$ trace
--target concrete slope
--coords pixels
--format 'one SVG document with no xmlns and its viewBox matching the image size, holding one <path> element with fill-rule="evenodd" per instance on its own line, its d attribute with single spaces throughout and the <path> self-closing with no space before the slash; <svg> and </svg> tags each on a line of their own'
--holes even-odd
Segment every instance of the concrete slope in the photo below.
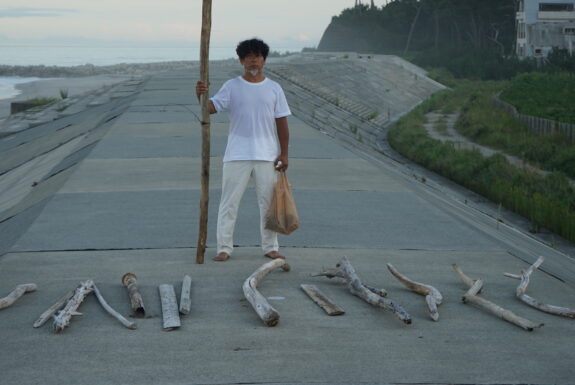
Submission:
<svg viewBox="0 0 575 385">
<path fill-rule="evenodd" d="M 528 265 L 516 256 L 531 247 L 549 257 L 544 266 L 559 260 L 572 280 L 572 262 L 541 244 L 518 233 L 497 230 L 496 225 L 436 189 L 401 172 L 398 165 L 338 142 L 296 117 L 291 117 L 290 178 L 300 214 L 301 229 L 279 240 L 292 268 L 291 273 L 273 272 L 263 282 L 260 289 L 282 316 L 276 328 L 265 328 L 242 295 L 242 282 L 265 261 L 260 248 L 255 194 L 251 185 L 242 202 L 235 240 L 238 246 L 229 262 L 213 263 L 216 210 L 219 199 L 221 158 L 225 144 L 228 120 L 226 114 L 213 115 L 210 208 L 207 259 L 205 265 L 194 264 L 199 202 L 200 144 L 199 107 L 192 92 L 198 73 L 173 73 L 154 76 L 46 203 L 0 261 L 0 292 L 6 293 L 19 283 L 36 282 L 39 288 L 0 313 L 2 384 L 273 384 L 424 384 L 572 384 L 575 354 L 567 339 L 575 330 L 573 320 L 557 318 L 524 306 L 513 297 L 517 281 L 502 277 L 504 272 L 517 273 Z M 53 335 L 48 325 L 36 330 L 30 326 L 42 312 L 81 280 L 94 279 L 108 302 L 122 314 L 130 314 L 129 301 L 119 278 L 129 270 L 137 275 L 149 317 L 137 320 L 139 330 L 129 331 L 103 312 L 92 296 L 80 307 L 82 313 L 62 335 Z M 312 273 L 334 266 L 345 254 L 361 278 L 371 286 L 383 287 L 412 314 L 413 324 L 405 325 L 388 312 L 375 309 L 351 295 L 340 281 L 310 277 Z M 546 323 L 544 327 L 530 333 L 459 301 L 466 289 L 451 270 L 451 263 L 458 263 L 470 276 L 486 280 L 483 296 L 529 319 Z M 173 283 L 178 293 L 184 273 L 193 277 L 191 314 L 183 318 L 180 330 L 163 332 L 157 285 Z M 435 285 L 445 296 L 438 323 L 429 320 L 423 298 L 408 291 L 386 271 L 388 262 L 415 280 Z M 547 274 L 537 271 L 528 290 L 534 297 L 559 305 L 574 306 L 574 287 Z M 301 283 L 313 283 L 346 310 L 345 316 L 329 317 L 300 290 Z M 235 65 L 219 64 L 211 68 L 212 92 L 239 69 Z"/>
</svg>

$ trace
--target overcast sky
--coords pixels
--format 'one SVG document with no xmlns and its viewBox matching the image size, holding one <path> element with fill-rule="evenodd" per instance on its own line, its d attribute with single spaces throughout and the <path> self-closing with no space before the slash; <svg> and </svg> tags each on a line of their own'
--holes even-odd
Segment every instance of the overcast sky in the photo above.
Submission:
<svg viewBox="0 0 575 385">
<path fill-rule="evenodd" d="M 0 0 L 0 45 L 41 42 L 45 44 L 75 44 L 85 40 L 94 41 L 114 42 L 127 41 L 145 44 L 196 45 L 200 39 L 202 0 Z M 317 45 L 332 16 L 337 15 L 345 8 L 352 7 L 356 0 L 213 0 L 211 46 L 233 46 L 241 39 L 257 36 L 269 42 L 271 47 L 294 48 L 312 47 Z M 379 6 L 385 1 L 379 0 L 374 3 Z"/>
</svg>

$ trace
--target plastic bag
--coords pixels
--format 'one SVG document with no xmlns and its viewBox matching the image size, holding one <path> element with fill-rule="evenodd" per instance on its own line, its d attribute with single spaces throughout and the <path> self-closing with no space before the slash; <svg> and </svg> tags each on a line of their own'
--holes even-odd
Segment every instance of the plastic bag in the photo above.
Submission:
<svg viewBox="0 0 575 385">
<path fill-rule="evenodd" d="M 296 230 L 299 226 L 299 220 L 294 200 L 292 195 L 291 188 L 287 179 L 285 172 L 281 172 L 275 186 L 272 199 L 266 218 L 265 228 L 282 234 L 289 234 Z"/>
</svg>

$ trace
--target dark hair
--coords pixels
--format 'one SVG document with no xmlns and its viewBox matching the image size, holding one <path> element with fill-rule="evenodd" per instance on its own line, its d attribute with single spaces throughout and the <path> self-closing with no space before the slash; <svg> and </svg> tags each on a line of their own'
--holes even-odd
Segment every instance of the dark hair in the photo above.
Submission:
<svg viewBox="0 0 575 385">
<path fill-rule="evenodd" d="M 269 50 L 269 46 L 263 41 L 259 39 L 254 38 L 252 39 L 246 40 L 239 43 L 236 49 L 236 52 L 240 59 L 243 59 L 250 54 L 254 54 L 263 56 L 265 60 L 268 56 Z"/>
</svg>

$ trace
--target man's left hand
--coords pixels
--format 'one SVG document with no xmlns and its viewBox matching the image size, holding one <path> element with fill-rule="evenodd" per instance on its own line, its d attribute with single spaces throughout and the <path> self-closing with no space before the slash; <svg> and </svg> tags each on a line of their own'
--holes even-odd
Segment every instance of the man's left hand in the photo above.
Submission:
<svg viewBox="0 0 575 385">
<path fill-rule="evenodd" d="M 285 156 L 280 155 L 274 162 L 274 165 L 277 171 L 286 171 L 288 167 L 288 158 Z"/>
</svg>

